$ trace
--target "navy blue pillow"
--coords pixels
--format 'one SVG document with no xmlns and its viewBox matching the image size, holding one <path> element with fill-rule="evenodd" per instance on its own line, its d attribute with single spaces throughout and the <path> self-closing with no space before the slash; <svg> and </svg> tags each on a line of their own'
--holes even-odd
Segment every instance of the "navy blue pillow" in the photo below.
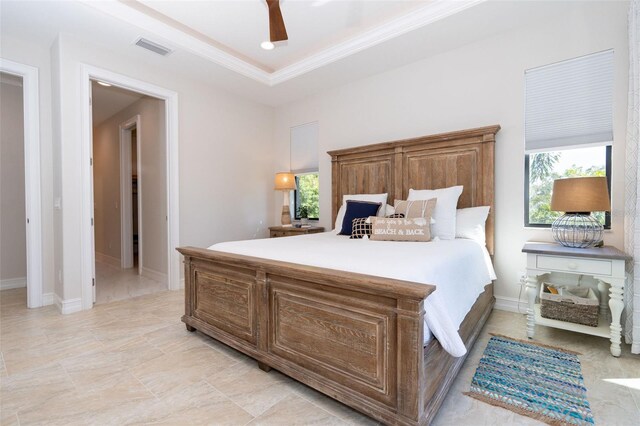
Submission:
<svg viewBox="0 0 640 426">
<path fill-rule="evenodd" d="M 381 205 L 381 203 L 362 201 L 348 200 L 344 217 L 339 235 L 352 235 L 353 219 L 364 218 L 371 216 L 376 216 Z"/>
</svg>

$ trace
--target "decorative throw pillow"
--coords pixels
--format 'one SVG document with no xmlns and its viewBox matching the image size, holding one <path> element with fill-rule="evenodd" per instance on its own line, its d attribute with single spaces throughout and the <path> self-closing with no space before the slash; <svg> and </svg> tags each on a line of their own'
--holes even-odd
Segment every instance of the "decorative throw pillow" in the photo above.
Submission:
<svg viewBox="0 0 640 426">
<path fill-rule="evenodd" d="M 432 218 L 435 207 L 438 199 L 435 198 L 427 200 L 394 200 L 395 212 L 402 214 L 407 218 Z"/>
<path fill-rule="evenodd" d="M 427 242 L 431 240 L 430 225 L 428 218 L 381 218 L 371 217 L 372 231 L 370 239 L 374 241 L 396 241 L 419 242 Z"/>
<path fill-rule="evenodd" d="M 369 237 L 371 234 L 371 222 L 366 218 L 357 218 L 353 220 L 352 225 L 352 233 L 349 239 L 361 239 L 366 236 Z"/>
<path fill-rule="evenodd" d="M 352 233 L 350 237 L 352 239 L 361 239 L 365 237 L 370 237 L 372 228 L 371 222 L 370 218 L 358 218 L 353 220 L 352 227 Z M 388 218 L 403 218 L 405 215 L 395 213 L 384 217 Z"/>
<path fill-rule="evenodd" d="M 339 234 L 342 228 L 342 224 L 344 219 L 344 215 L 346 210 L 346 202 L 349 200 L 361 201 L 378 202 L 384 206 L 378 212 L 377 216 L 383 217 L 386 213 L 385 207 L 387 202 L 388 195 L 386 192 L 381 194 L 354 194 L 350 195 L 348 194 L 343 196 L 343 202 L 337 213 L 336 220 L 334 226 L 334 231 Z"/>
<path fill-rule="evenodd" d="M 353 220 L 359 218 L 366 218 L 370 216 L 376 216 L 382 204 L 374 202 L 348 200 L 341 229 L 339 233 L 341 235 L 352 235 Z"/>
<path fill-rule="evenodd" d="M 490 210 L 490 206 L 481 206 L 479 207 L 475 207 L 462 209 L 458 209 L 456 213 L 456 238 L 462 238 L 474 240 L 484 245 L 486 244 L 485 225 Z"/>
<path fill-rule="evenodd" d="M 400 213 L 396 213 L 392 214 L 385 216 L 387 218 L 403 218 L 405 217 L 404 214 Z"/>
<path fill-rule="evenodd" d="M 438 237 L 443 240 L 451 240 L 455 238 L 456 230 L 456 211 L 458 200 L 463 190 L 463 186 L 456 186 L 452 187 L 433 190 L 419 190 L 409 189 L 408 200 L 426 200 L 436 198 L 437 203 L 433 213 L 433 217 L 436 221 L 433 225 L 433 237 Z"/>
</svg>

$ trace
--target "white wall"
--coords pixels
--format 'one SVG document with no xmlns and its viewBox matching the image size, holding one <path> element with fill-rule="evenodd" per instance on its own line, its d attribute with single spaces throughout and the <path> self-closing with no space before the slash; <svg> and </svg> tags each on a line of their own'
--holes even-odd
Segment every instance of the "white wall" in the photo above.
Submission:
<svg viewBox="0 0 640 426">
<path fill-rule="evenodd" d="M 60 297 L 67 300 L 81 297 L 80 243 L 81 181 L 81 101 L 81 63 L 86 63 L 160 86 L 179 93 L 180 245 L 206 246 L 219 241 L 265 236 L 268 219 L 273 208 L 272 190 L 271 186 L 273 165 L 272 157 L 273 113 L 272 109 L 227 93 L 207 83 L 165 71 L 160 67 L 151 67 L 138 58 L 129 57 L 61 35 L 56 46 L 52 48 L 56 70 L 54 74 L 59 82 L 60 92 L 53 109 L 60 114 L 60 128 L 56 130 L 55 138 L 61 147 L 58 167 L 61 172 L 62 216 L 62 242 L 64 256 L 62 264 L 64 283 Z"/>
<path fill-rule="evenodd" d="M 164 101 L 149 97 L 145 97 L 117 113 L 94 128 L 94 194 L 95 216 L 95 243 L 97 252 L 120 261 L 121 251 L 120 170 L 119 125 L 139 114 L 141 118 L 138 141 L 140 145 L 142 168 L 138 178 L 142 204 L 142 227 L 143 237 L 141 241 L 143 267 L 157 273 L 167 275 L 167 236 L 166 227 L 167 203 L 166 174 Z"/>
<path fill-rule="evenodd" d="M 518 297 L 517 275 L 526 265 L 521 249 L 527 240 L 551 240 L 550 231 L 525 229 L 523 225 L 524 170 L 523 117 L 524 70 L 534 67 L 611 48 L 615 49 L 614 131 L 612 192 L 613 206 L 611 231 L 605 234 L 605 243 L 623 247 L 624 165 L 628 55 L 626 18 L 628 2 L 589 3 L 576 1 L 568 14 L 552 14 L 533 26 L 517 28 L 397 69 L 370 77 L 277 109 L 274 138 L 275 144 L 275 172 L 288 168 L 290 127 L 313 121 L 319 121 L 320 181 L 321 225 L 330 229 L 331 163 L 326 151 L 341 148 L 495 124 L 502 125 L 496 144 L 496 251 L 495 262 L 498 278 L 495 291 L 502 304 Z M 278 199 L 274 196 L 273 223 L 279 216 Z"/>
<path fill-rule="evenodd" d="M 56 281 L 55 262 L 56 252 L 54 248 L 55 241 L 53 200 L 54 190 L 54 172 L 53 163 L 54 151 L 52 141 L 52 116 L 51 101 L 52 97 L 51 70 L 51 59 L 49 46 L 36 45 L 22 40 L 18 40 L 4 34 L 0 38 L 0 57 L 38 68 L 39 73 L 40 107 L 41 191 L 42 198 L 41 203 L 42 225 L 43 259 L 43 291 L 45 295 L 53 293 Z M 46 297 L 44 302 L 51 301 L 51 297 Z"/>
<path fill-rule="evenodd" d="M 97 257 L 107 256 L 115 264 L 120 265 L 121 245 L 120 188 L 120 176 L 119 125 L 122 121 L 108 119 L 93 128 L 93 155 L 94 225 L 95 251 Z"/>
<path fill-rule="evenodd" d="M 3 79 L 4 74 L 0 73 L 0 242 L 0 282 L 13 279 L 23 279 L 25 286 L 27 273 L 26 266 L 25 182 L 24 139 L 23 86 L 18 82 L 14 82 L 10 77 L 7 83 Z"/>
</svg>

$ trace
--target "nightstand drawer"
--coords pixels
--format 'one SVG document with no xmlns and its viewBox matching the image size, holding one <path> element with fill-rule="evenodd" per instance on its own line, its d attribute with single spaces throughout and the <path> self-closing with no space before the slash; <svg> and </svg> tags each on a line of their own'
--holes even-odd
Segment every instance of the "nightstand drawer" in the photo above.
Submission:
<svg viewBox="0 0 640 426">
<path fill-rule="evenodd" d="M 582 274 L 605 275 L 612 275 L 612 262 L 609 260 L 601 260 L 578 258 L 560 257 L 541 255 L 536 255 L 536 265 L 538 269 L 542 269 L 566 272 L 572 272 Z"/>
</svg>

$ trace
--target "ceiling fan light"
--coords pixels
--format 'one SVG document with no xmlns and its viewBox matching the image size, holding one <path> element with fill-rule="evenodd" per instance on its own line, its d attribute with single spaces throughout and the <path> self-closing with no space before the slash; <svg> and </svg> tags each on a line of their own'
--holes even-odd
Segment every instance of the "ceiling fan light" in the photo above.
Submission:
<svg viewBox="0 0 640 426">
<path fill-rule="evenodd" d="M 265 50 L 273 50 L 275 47 L 274 43 L 273 43 L 270 41 L 265 41 L 260 44 L 261 48 Z"/>
<path fill-rule="evenodd" d="M 106 87 L 111 87 L 112 85 L 108 83 L 101 81 L 97 81 L 98 84 L 103 86 Z"/>
</svg>

